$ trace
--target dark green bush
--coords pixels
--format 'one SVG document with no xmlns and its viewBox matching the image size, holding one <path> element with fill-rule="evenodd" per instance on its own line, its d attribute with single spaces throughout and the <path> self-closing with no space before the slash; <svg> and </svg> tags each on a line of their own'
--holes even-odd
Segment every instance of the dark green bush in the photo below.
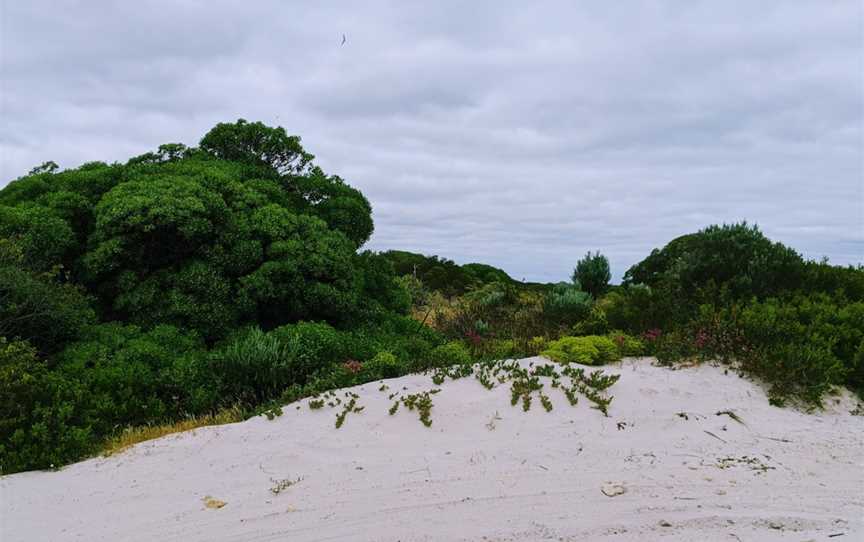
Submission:
<svg viewBox="0 0 864 542">
<path fill-rule="evenodd" d="M 596 254 L 589 251 L 583 258 L 578 261 L 572 277 L 573 283 L 581 285 L 581 288 L 596 298 L 608 291 L 611 274 L 608 259 L 598 251 Z"/>
<path fill-rule="evenodd" d="M 594 305 L 584 319 L 572 327 L 572 334 L 577 335 L 603 335 L 609 332 L 609 326 L 606 314 L 602 307 L 598 305 Z"/>
<path fill-rule="evenodd" d="M 353 356 L 353 351 L 351 337 L 347 333 L 338 331 L 328 324 L 319 322 L 300 322 L 275 329 L 271 333 L 286 349 L 292 360 L 294 378 L 301 383 L 310 375 L 320 370 L 336 363 L 342 363 Z"/>
<path fill-rule="evenodd" d="M 670 242 L 661 250 L 655 249 L 646 259 L 630 268 L 625 274 L 625 284 L 646 284 L 655 288 L 664 284 L 691 303 L 706 296 L 714 300 L 724 297 L 731 300 L 747 300 L 754 296 L 762 298 L 799 288 L 805 277 L 805 262 L 793 249 L 767 239 L 757 227 L 744 222 L 739 224 L 710 226 L 696 233 L 680 237 Z"/>
<path fill-rule="evenodd" d="M 60 375 L 51 371 L 46 363 L 37 357 L 35 348 L 22 341 L 9 341 L 5 338 L 0 338 L 0 473 L 10 473 L 28 469 L 57 467 L 81 457 L 92 450 L 94 442 L 92 433 L 78 406 L 87 396 L 87 391 L 78 381 L 65 379 Z"/>
<path fill-rule="evenodd" d="M 292 384 L 303 382 L 295 375 L 295 360 L 289 348 L 274 334 L 265 333 L 260 328 L 254 327 L 236 333 L 226 344 L 210 353 L 208 363 L 209 370 L 219 382 L 221 404 L 243 403 L 249 405 L 254 405 L 277 396 Z"/>
<path fill-rule="evenodd" d="M 216 389 L 209 382 L 209 375 L 201 371 L 200 360 L 202 344 L 199 338 L 165 325 L 145 333 L 133 326 L 106 324 L 87 328 L 81 341 L 70 344 L 50 363 L 36 357 L 34 349 L 25 343 L 0 339 L 0 399 L 3 403 L 0 422 L 0 461 L 4 472 L 63 465 L 91 453 L 100 442 L 122 427 L 170 420 L 209 409 L 216 401 Z"/>
<path fill-rule="evenodd" d="M 26 340 L 43 352 L 53 352 L 62 347 L 63 343 L 76 338 L 84 327 L 95 322 L 96 316 L 90 305 L 90 301 L 81 288 L 60 279 L 58 270 L 51 272 L 36 272 L 25 267 L 20 247 L 10 239 L 0 239 L 0 336 L 18 338 Z"/>
<path fill-rule="evenodd" d="M 790 302 L 785 302 L 775 299 L 751 303 L 740 311 L 739 325 L 750 347 L 750 351 L 741 360 L 746 370 L 760 377 L 770 384 L 772 397 L 778 402 L 790 397 L 798 398 L 815 405 L 821 404 L 821 397 L 831 386 L 846 383 L 854 360 L 856 344 L 864 332 L 862 328 L 846 328 L 843 321 L 837 317 L 837 307 L 824 297 L 800 297 Z M 845 334 L 849 345 L 838 349 L 839 341 Z M 841 350 L 846 357 L 846 363 L 837 355 Z"/>
<path fill-rule="evenodd" d="M 86 388 L 88 396 L 82 407 L 88 411 L 95 434 L 106 437 L 117 426 L 133 425 L 172 420 L 181 415 L 202 412 L 214 405 L 217 396 L 211 376 L 202 365 L 204 350 L 203 341 L 195 334 L 164 325 L 145 331 L 135 326 L 116 324 L 102 324 L 88 329 L 81 340 L 71 344 L 56 357 L 56 371 L 69 381 L 77 380 Z"/>
</svg>

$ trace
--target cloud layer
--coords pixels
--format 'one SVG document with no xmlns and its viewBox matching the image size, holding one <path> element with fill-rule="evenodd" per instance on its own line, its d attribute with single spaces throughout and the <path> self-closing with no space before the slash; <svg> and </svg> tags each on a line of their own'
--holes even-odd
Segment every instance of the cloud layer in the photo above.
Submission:
<svg viewBox="0 0 864 542">
<path fill-rule="evenodd" d="M 655 247 L 708 224 L 746 219 L 812 258 L 828 256 L 837 264 L 864 262 L 864 9 L 859 2 L 562 2 L 439 2 L 421 7 L 398 1 L 321 6 L 311 2 L 92 2 L 67 0 L 2 3 L 2 124 L 0 128 L 0 186 L 48 159 L 70 168 L 91 160 L 124 160 L 167 142 L 194 144 L 216 122 L 244 118 L 278 124 L 299 135 L 325 171 L 338 174 L 366 193 L 374 206 L 376 230 L 369 248 L 411 250 L 501 266 L 515 277 L 546 281 L 566 279 L 577 259 L 589 249 L 608 254 L 616 278 Z"/>
</svg>

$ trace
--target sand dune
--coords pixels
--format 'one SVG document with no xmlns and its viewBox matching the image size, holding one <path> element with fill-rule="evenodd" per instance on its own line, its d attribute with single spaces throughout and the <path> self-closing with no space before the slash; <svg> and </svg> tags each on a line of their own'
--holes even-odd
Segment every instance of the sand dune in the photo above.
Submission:
<svg viewBox="0 0 864 542">
<path fill-rule="evenodd" d="M 674 370 L 652 366 L 650 359 L 629 360 L 603 369 L 623 376 L 610 390 L 615 399 L 606 418 L 583 398 L 571 407 L 559 389 L 543 389 L 555 406 L 547 413 L 536 399 L 529 413 L 510 405 L 509 385 L 487 391 L 474 377 L 434 385 L 429 376 L 415 375 L 386 381 L 388 389 L 379 392 L 380 382 L 337 392 L 356 392 L 362 412 L 349 414 L 340 430 L 334 427 L 336 409 L 309 410 L 306 400 L 286 407 L 283 415 L 269 422 L 264 416 L 242 423 L 201 429 L 140 444 L 119 455 L 85 461 L 54 472 L 23 473 L 0 478 L 0 538 L 4 541 L 286 541 L 613 540 L 748 541 L 861 540 L 864 535 L 864 417 L 849 414 L 855 402 L 847 393 L 831 399 L 825 411 L 814 415 L 770 406 L 761 387 L 710 365 Z M 437 388 L 428 429 L 404 406 L 390 417 L 391 393 L 407 394 Z M 521 364 L 547 362 L 534 357 Z"/>
</svg>

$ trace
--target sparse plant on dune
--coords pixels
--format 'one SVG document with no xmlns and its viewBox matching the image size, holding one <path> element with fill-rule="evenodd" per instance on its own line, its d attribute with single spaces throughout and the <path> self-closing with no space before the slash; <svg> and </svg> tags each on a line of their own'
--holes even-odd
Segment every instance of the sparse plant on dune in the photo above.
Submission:
<svg viewBox="0 0 864 542">
<path fill-rule="evenodd" d="M 427 427 L 432 426 L 431 411 L 433 404 L 431 396 L 439 392 L 439 389 L 434 389 L 429 391 L 416 393 L 408 395 L 402 398 L 401 401 L 410 411 L 418 410 L 420 422 Z M 395 414 L 395 410 L 391 406 L 392 413 Z"/>
<path fill-rule="evenodd" d="M 274 495 L 278 495 L 287 489 L 295 485 L 303 480 L 302 476 L 295 479 L 286 479 L 278 480 L 271 478 L 270 480 L 274 485 L 270 488 L 270 492 L 274 494 Z"/>
</svg>

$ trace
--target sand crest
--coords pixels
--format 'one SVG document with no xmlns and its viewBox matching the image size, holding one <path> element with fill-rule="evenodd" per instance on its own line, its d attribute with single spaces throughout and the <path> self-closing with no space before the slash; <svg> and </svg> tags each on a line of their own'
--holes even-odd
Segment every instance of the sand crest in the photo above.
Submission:
<svg viewBox="0 0 864 542">
<path fill-rule="evenodd" d="M 0 478 L 0 538 L 4 541 L 281 541 L 616 540 L 744 541 L 799 540 L 860 540 L 864 532 L 864 417 L 850 414 L 856 403 L 847 392 L 829 400 L 825 411 L 814 415 L 770 406 L 762 388 L 712 365 L 675 370 L 653 366 L 649 358 L 627 360 L 603 369 L 623 376 L 609 391 L 615 397 L 606 418 L 582 396 L 573 408 L 559 389 L 543 388 L 555 408 L 547 413 L 537 399 L 528 412 L 511 405 L 508 384 L 487 391 L 474 377 L 434 384 L 428 375 L 414 375 L 365 385 L 337 392 L 337 397 L 356 392 L 359 411 L 347 414 L 340 429 L 333 426 L 340 407 L 309 410 L 306 400 L 285 407 L 283 415 L 269 422 L 264 416 L 236 424 L 204 428 L 143 443 L 119 455 L 85 461 L 54 472 L 21 473 Z M 403 405 L 392 416 L 390 395 L 399 391 L 401 396 L 434 389 L 430 428 Z M 522 365 L 548 363 L 539 357 L 521 360 Z"/>
</svg>

